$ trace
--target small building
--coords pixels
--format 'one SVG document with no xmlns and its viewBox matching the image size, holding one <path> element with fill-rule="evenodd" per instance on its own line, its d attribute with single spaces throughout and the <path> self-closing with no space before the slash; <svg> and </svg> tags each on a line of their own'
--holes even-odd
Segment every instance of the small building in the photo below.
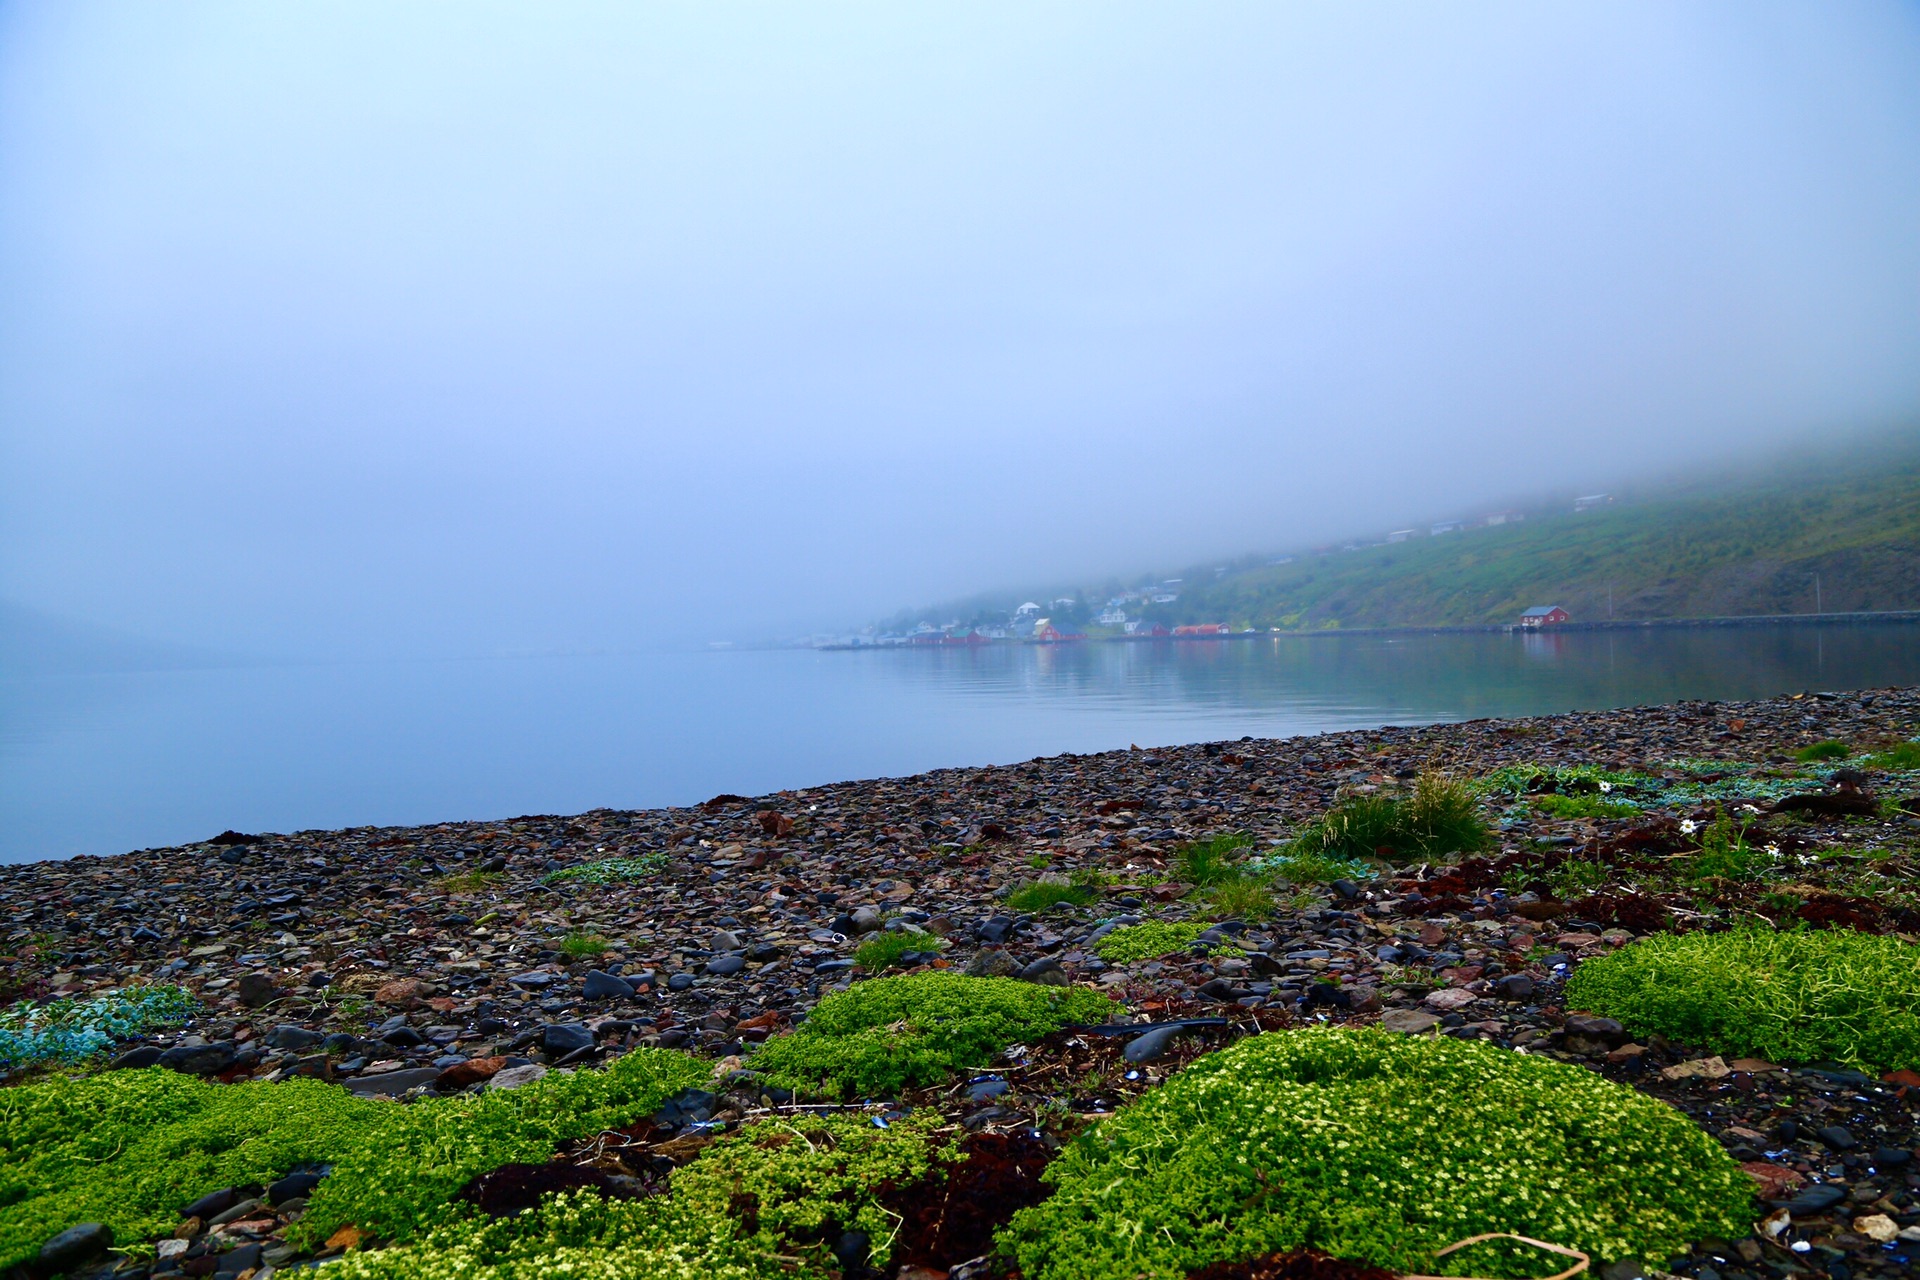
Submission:
<svg viewBox="0 0 1920 1280">
<path fill-rule="evenodd" d="M 1524 522 L 1525 516 L 1523 512 L 1511 510 L 1491 513 L 1485 516 L 1483 520 L 1484 525 L 1491 527 Z"/>
<path fill-rule="evenodd" d="M 1170 633 L 1168 628 L 1161 622 L 1136 619 L 1125 623 L 1127 635 L 1138 637 L 1167 637 Z"/>
<path fill-rule="evenodd" d="M 1086 637 L 1084 632 L 1067 625 L 1056 625 L 1049 619 L 1041 619 L 1036 626 L 1032 636 L 1033 642 L 1049 644 L 1083 641 Z"/>
<path fill-rule="evenodd" d="M 1523 611 L 1520 617 L 1520 626 L 1527 628 L 1536 628 L 1567 623 L 1571 617 L 1561 606 L 1553 606 L 1535 606 Z"/>
<path fill-rule="evenodd" d="M 1573 510 L 1577 513 L 1591 510 L 1611 504 L 1613 500 L 1612 495 L 1605 493 L 1598 493 L 1576 497 Z"/>
<path fill-rule="evenodd" d="M 1116 605 L 1112 605 L 1103 611 L 1096 619 L 1097 624 L 1104 626 L 1124 626 L 1128 619 L 1124 609 Z"/>
<path fill-rule="evenodd" d="M 1403 543 L 1413 536 L 1415 531 L 1411 529 L 1389 531 L 1386 537 L 1386 543 L 1391 544 Z"/>
<path fill-rule="evenodd" d="M 1437 536 L 1447 533 L 1459 531 L 1465 528 L 1464 521 L 1458 520 L 1444 520 L 1433 523 L 1430 527 L 1430 536 Z"/>
<path fill-rule="evenodd" d="M 1225 623 L 1208 623 L 1204 624 L 1187 624 L 1174 627 L 1171 635 L 1176 638 L 1209 638 L 1227 636 L 1231 634 L 1231 627 Z"/>
</svg>

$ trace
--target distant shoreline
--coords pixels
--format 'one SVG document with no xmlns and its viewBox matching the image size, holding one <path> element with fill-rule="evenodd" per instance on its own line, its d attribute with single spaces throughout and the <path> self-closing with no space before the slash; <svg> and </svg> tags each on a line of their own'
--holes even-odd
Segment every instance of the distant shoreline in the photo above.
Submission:
<svg viewBox="0 0 1920 1280">
<path fill-rule="evenodd" d="M 1026 646 L 1055 648 L 1097 643 L 1212 643 L 1280 637 L 1325 638 L 1368 636 L 1462 634 L 1558 634 L 1572 632 L 1626 631 L 1786 626 L 1849 627 L 1920 623 L 1920 610 L 1772 615 L 1743 615 L 1720 617 L 1643 619 L 1617 619 L 1562 623 L 1532 629 L 1515 624 L 1471 624 L 1301 630 L 1256 630 L 1207 635 L 1089 636 L 1067 641 L 1036 641 L 1010 638 L 951 644 L 838 644 L 811 646 L 816 651 L 909 651 Z"/>
</svg>

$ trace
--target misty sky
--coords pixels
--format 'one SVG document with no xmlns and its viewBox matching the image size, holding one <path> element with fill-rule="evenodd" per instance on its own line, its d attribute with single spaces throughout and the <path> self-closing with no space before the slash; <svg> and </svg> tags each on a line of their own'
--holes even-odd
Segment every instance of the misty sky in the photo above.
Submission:
<svg viewBox="0 0 1920 1280">
<path fill-rule="evenodd" d="M 277 653 L 449 653 L 743 635 L 848 623 L 983 588 L 1140 569 L 1354 533 L 1559 485 L 1598 486 L 1807 434 L 1920 419 L 1920 7 L 1889 4 L 640 4 L 42 3 L 0 5 L 0 599 L 176 641 Z"/>
</svg>

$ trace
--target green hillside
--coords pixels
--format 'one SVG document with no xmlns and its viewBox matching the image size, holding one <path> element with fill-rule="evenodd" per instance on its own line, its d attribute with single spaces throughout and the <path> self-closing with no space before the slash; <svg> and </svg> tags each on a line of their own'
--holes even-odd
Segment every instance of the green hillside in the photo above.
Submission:
<svg viewBox="0 0 1920 1280">
<path fill-rule="evenodd" d="M 1628 619 L 1807 613 L 1825 611 L 1920 609 L 1920 445 L 1909 435 L 1897 443 L 1845 450 L 1845 460 L 1795 461 L 1756 475 L 1623 496 L 1612 505 L 1576 514 L 1569 503 L 1530 512 L 1523 523 L 1411 538 L 1403 543 L 1299 556 L 1294 562 L 1233 572 L 1203 584 L 1191 573 L 1177 602 L 1156 606 L 1152 614 L 1167 623 L 1225 621 L 1240 626 L 1303 629 L 1506 623 L 1532 604 L 1559 604 L 1581 622 L 1608 617 Z"/>
</svg>

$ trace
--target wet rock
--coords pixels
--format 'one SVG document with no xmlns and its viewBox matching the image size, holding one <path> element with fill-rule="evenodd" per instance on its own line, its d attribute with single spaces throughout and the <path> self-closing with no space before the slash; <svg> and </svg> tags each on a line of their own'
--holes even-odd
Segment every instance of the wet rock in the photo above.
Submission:
<svg viewBox="0 0 1920 1280">
<path fill-rule="evenodd" d="M 224 1071 L 234 1064 L 236 1057 L 235 1045 L 226 1042 L 192 1046 L 177 1046 L 163 1052 L 157 1060 L 156 1065 L 187 1074 L 205 1076 Z"/>
<path fill-rule="evenodd" d="M 1021 980 L 1042 985 L 1065 987 L 1071 985 L 1070 980 L 1058 958 L 1046 957 L 1031 962 L 1019 970 L 1018 976 Z"/>
<path fill-rule="evenodd" d="M 256 972 L 242 974 L 236 985 L 236 992 L 242 1004 L 250 1008 L 261 1008 L 279 998 L 281 992 L 267 975 Z"/>
<path fill-rule="evenodd" d="M 269 1203 L 277 1206 L 296 1198 L 309 1196 L 330 1171 L 325 1167 L 292 1172 L 270 1185 L 267 1190 L 267 1199 Z"/>
<path fill-rule="evenodd" d="M 238 1188 L 228 1187 L 211 1192 L 183 1207 L 179 1215 L 184 1219 L 190 1218 L 204 1221 L 223 1212 L 244 1198 Z"/>
<path fill-rule="evenodd" d="M 539 1036 L 542 1049 L 551 1056 L 563 1056 L 579 1050 L 592 1047 L 595 1041 L 592 1031 L 582 1023 L 546 1024 L 540 1028 Z"/>
<path fill-rule="evenodd" d="M 1185 1028 L 1176 1025 L 1155 1028 L 1130 1040 L 1123 1050 L 1123 1056 L 1126 1061 L 1137 1065 L 1152 1062 L 1163 1056 L 1174 1039 L 1183 1033 Z"/>
<path fill-rule="evenodd" d="M 1434 1013 L 1412 1009 L 1393 1009 L 1383 1013 L 1378 1024 L 1384 1030 L 1402 1033 L 1415 1034 L 1429 1031 L 1439 1024 L 1440 1018 Z"/>
<path fill-rule="evenodd" d="M 977 952 L 964 971 L 967 976 L 978 977 L 1009 977 L 1021 972 L 1021 965 L 1006 951 L 995 948 L 984 948 Z"/>
<path fill-rule="evenodd" d="M 490 1079 L 487 1086 L 489 1090 L 511 1090 L 543 1078 L 548 1072 L 548 1068 L 543 1065 L 536 1063 L 504 1068 L 495 1073 Z"/>
<path fill-rule="evenodd" d="M 584 982 L 582 992 L 584 998 L 589 1000 L 630 999 L 635 995 L 635 988 L 622 978 L 599 970 L 589 972 Z"/>
<path fill-rule="evenodd" d="M 345 1087 L 353 1094 L 366 1096 L 394 1096 L 414 1088 L 432 1084 L 441 1072 L 432 1067 L 402 1069 L 368 1075 L 360 1075 L 345 1081 Z"/>
<path fill-rule="evenodd" d="M 295 1025 L 284 1024 L 275 1028 L 267 1038 L 268 1045 L 276 1050 L 298 1052 L 323 1043 L 326 1038 L 322 1033 Z"/>
<path fill-rule="evenodd" d="M 128 1050 L 112 1060 L 107 1069 L 112 1070 L 137 1069 L 152 1066 L 158 1063 L 164 1052 L 158 1045 L 142 1045 Z"/>
<path fill-rule="evenodd" d="M 1494 982 L 1493 991 L 1500 999 L 1516 1002 L 1524 1002 L 1533 996 L 1535 989 L 1534 979 L 1523 973 L 1503 975 Z"/>
<path fill-rule="evenodd" d="M 1821 1128 L 1816 1135 L 1822 1143 L 1831 1150 L 1843 1152 L 1850 1150 L 1858 1145 L 1854 1135 L 1844 1126 L 1832 1125 Z"/>
<path fill-rule="evenodd" d="M 434 1082 L 435 1089 L 441 1092 L 451 1092 L 479 1082 L 491 1080 L 504 1069 L 507 1059 L 503 1056 L 496 1055 L 465 1060 L 444 1068 Z"/>
<path fill-rule="evenodd" d="M 102 1254 L 114 1245 L 113 1231 L 103 1224 L 95 1222 L 80 1224 L 62 1231 L 45 1242 L 38 1251 L 36 1260 L 38 1268 L 44 1273 L 62 1272 Z"/>
<path fill-rule="evenodd" d="M 706 973 L 713 976 L 729 976 L 740 972 L 747 966 L 744 957 L 739 955 L 722 955 L 709 960 L 703 968 Z"/>
</svg>

